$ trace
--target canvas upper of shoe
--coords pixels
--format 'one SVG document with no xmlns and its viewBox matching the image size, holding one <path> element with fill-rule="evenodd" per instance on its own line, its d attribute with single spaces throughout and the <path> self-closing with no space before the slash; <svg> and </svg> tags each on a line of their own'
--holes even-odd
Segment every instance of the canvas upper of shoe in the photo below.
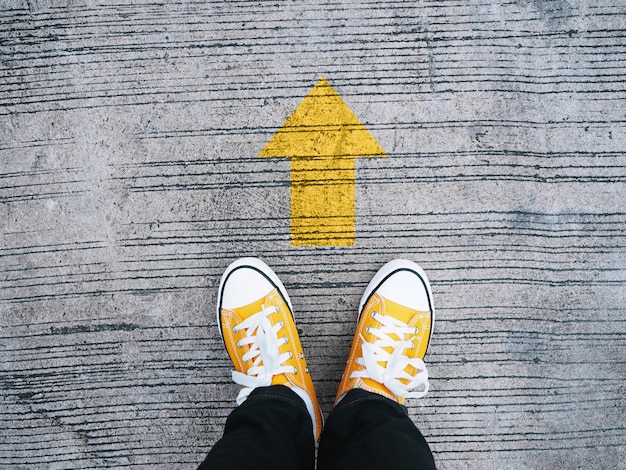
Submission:
<svg viewBox="0 0 626 470">
<path fill-rule="evenodd" d="M 314 435 L 317 441 L 321 432 L 322 418 L 312 381 L 307 365 L 291 309 L 291 303 L 283 285 L 273 271 L 262 262 L 254 258 L 245 258 L 232 264 L 223 275 L 218 296 L 218 323 L 226 348 L 235 368 L 231 376 L 235 382 L 243 386 L 237 398 L 237 404 L 243 403 L 255 388 L 273 385 L 284 385 L 292 389 L 305 403 L 313 421 Z M 250 302 L 250 291 L 261 296 Z M 243 306 L 241 302 L 249 302 Z"/>
<path fill-rule="evenodd" d="M 432 306 L 432 295 L 427 277 L 417 264 L 405 260 L 396 260 L 389 263 L 379 270 L 366 289 L 361 302 L 359 319 L 348 361 L 337 394 L 336 403 L 351 389 L 360 388 L 376 393 L 401 403 L 407 398 L 419 398 L 424 396 L 429 389 L 428 372 L 423 361 L 431 335 L 434 318 L 434 310 Z"/>
</svg>

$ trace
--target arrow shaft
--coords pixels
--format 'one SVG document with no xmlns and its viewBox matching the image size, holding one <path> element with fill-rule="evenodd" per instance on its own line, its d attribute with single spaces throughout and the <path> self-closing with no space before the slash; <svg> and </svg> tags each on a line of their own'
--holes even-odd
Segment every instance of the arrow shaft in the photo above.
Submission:
<svg viewBox="0 0 626 470">
<path fill-rule="evenodd" d="M 355 158 L 300 158 L 291 160 L 291 244 L 297 246 L 351 246 L 355 244 Z"/>
</svg>

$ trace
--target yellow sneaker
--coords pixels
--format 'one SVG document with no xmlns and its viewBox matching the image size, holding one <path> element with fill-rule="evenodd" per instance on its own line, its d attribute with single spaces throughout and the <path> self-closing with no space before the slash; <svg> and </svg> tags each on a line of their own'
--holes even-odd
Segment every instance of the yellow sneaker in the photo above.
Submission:
<svg viewBox="0 0 626 470">
<path fill-rule="evenodd" d="M 415 263 L 405 260 L 395 260 L 388 263 L 379 270 L 367 287 L 360 302 L 358 322 L 349 357 L 336 397 L 335 405 L 352 389 L 359 388 L 385 396 L 402 404 L 407 397 L 422 398 L 429 390 L 428 373 L 423 361 L 431 336 L 434 320 L 434 311 L 430 284 L 423 270 Z"/>
<path fill-rule="evenodd" d="M 232 373 L 233 381 L 243 386 L 237 398 L 237 404 L 241 405 L 255 388 L 273 385 L 285 385 L 293 391 L 305 402 L 313 423 L 313 433 L 317 442 L 322 428 L 322 417 L 293 316 L 291 302 L 285 288 L 275 273 L 261 260 L 254 258 L 243 258 L 229 265 L 221 279 L 217 302 L 217 316 L 220 332 L 235 369 Z"/>
</svg>

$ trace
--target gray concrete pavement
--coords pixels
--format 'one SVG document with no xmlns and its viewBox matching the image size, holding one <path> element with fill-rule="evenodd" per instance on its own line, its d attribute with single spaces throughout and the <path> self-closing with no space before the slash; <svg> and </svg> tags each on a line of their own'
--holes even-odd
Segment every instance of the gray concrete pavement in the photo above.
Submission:
<svg viewBox="0 0 626 470">
<path fill-rule="evenodd" d="M 431 443 L 440 469 L 616 469 L 624 466 L 626 355 L 626 158 L 626 6 L 609 0 L 354 2 L 167 2 L 55 0 L 0 0 L 0 468 L 194 468 L 217 440 L 237 393 L 214 320 L 215 291 L 223 268 L 240 255 L 259 255 L 276 270 L 289 290 L 323 411 L 329 413 L 351 340 L 360 294 L 371 276 L 387 260 L 402 256 L 418 261 L 431 276 L 437 311 L 435 334 L 427 357 L 433 387 L 425 399 L 409 403 L 409 413 Z M 265 144 L 323 75 L 390 156 L 385 159 L 358 159 L 356 170 L 356 243 L 354 247 L 295 247 L 290 244 L 290 165 L 288 159 L 256 158 Z"/>
</svg>

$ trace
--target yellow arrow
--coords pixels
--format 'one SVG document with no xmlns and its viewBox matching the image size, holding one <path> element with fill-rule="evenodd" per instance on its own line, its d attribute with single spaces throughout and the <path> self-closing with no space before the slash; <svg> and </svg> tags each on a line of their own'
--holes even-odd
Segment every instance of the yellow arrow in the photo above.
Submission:
<svg viewBox="0 0 626 470">
<path fill-rule="evenodd" d="M 307 95 L 259 154 L 260 157 L 291 157 L 291 244 L 298 246 L 351 246 L 355 244 L 355 157 L 387 157 L 385 152 L 328 82 L 322 78 Z"/>
</svg>

